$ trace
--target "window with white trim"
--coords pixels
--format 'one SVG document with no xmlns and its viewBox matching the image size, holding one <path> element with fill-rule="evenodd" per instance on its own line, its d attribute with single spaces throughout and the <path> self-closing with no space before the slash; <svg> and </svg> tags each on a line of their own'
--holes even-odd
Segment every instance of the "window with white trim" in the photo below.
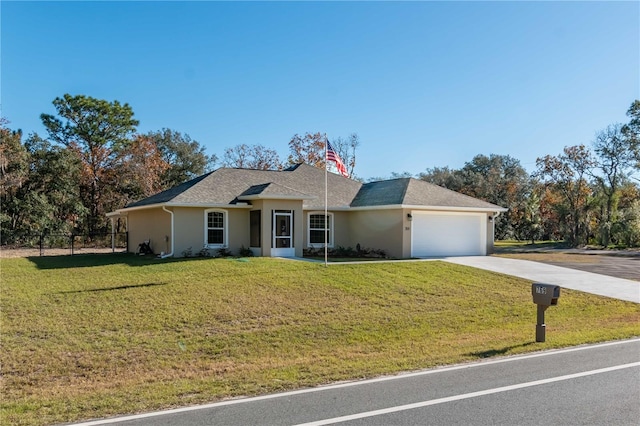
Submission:
<svg viewBox="0 0 640 426">
<path fill-rule="evenodd" d="M 325 229 L 326 231 L 326 239 L 328 247 L 333 247 L 333 213 L 329 213 L 325 216 L 324 212 L 311 212 L 308 216 L 308 234 L 307 236 L 308 246 L 313 247 L 319 246 L 324 247 L 325 241 Z M 326 222 L 324 218 L 328 219 Z"/>
<path fill-rule="evenodd" d="M 205 211 L 205 247 L 210 248 L 218 248 L 227 247 L 227 232 L 228 228 L 227 221 L 227 212 L 223 210 L 218 210 L 210 209 Z"/>
</svg>

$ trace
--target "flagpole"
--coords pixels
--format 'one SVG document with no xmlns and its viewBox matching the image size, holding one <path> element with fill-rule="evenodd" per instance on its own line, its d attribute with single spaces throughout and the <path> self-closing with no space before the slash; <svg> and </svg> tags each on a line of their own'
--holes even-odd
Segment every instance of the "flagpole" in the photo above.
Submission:
<svg viewBox="0 0 640 426">
<path fill-rule="evenodd" d="M 325 223 L 324 236 L 324 256 L 325 268 L 328 264 L 328 241 L 327 243 L 328 223 L 327 213 L 328 207 L 327 208 L 328 201 L 328 170 L 327 172 L 328 164 L 327 158 L 328 154 L 328 140 L 325 133 L 325 189 L 324 212 L 324 219 Z"/>
</svg>

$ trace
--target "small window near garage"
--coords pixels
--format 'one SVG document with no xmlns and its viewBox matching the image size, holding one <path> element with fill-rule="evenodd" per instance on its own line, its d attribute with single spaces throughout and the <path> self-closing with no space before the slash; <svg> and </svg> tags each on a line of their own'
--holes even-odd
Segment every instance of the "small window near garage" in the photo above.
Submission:
<svg viewBox="0 0 640 426">
<path fill-rule="evenodd" d="M 326 241 L 328 247 L 333 247 L 333 213 L 328 213 L 326 217 L 324 213 L 311 212 L 308 217 L 308 245 L 311 247 L 324 246 L 325 242 L 325 231 L 326 233 Z"/>
<path fill-rule="evenodd" d="M 205 246 L 209 248 L 219 248 L 227 246 L 227 214 L 225 211 L 217 210 L 207 210 L 205 213 Z"/>
</svg>

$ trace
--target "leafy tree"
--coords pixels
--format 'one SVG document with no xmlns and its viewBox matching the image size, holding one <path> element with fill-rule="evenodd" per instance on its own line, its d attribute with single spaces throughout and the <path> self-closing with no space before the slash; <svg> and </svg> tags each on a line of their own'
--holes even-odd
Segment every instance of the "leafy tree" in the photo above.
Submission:
<svg viewBox="0 0 640 426">
<path fill-rule="evenodd" d="M 636 172 L 640 172 L 640 100 L 635 100 L 627 111 L 627 115 L 630 119 L 630 121 L 622 127 L 621 131 L 626 140 L 635 160 L 635 166 Z M 640 177 L 637 177 L 636 180 L 640 181 Z"/>
<path fill-rule="evenodd" d="M 537 191 L 531 191 L 528 196 L 524 201 L 524 205 L 522 211 L 522 217 L 519 223 L 520 226 L 518 230 L 518 235 L 524 235 L 526 239 L 531 241 L 531 244 L 534 244 L 536 239 L 541 237 L 542 224 L 541 201 Z"/>
<path fill-rule="evenodd" d="M 452 170 L 447 167 L 427 169 L 425 173 L 419 174 L 421 179 L 470 196 L 495 204 L 510 208 L 507 212 L 497 217 L 495 232 L 498 239 L 528 237 L 530 232 L 524 230 L 532 224 L 528 222 L 525 216 L 526 207 L 532 188 L 532 184 L 529 176 L 518 160 L 510 156 L 491 154 L 490 156 L 478 155 L 468 162 L 459 170 Z"/>
<path fill-rule="evenodd" d="M 292 137 L 289 143 L 290 154 L 288 158 L 288 164 L 293 165 L 301 163 L 305 163 L 316 167 L 324 169 L 326 165 L 325 154 L 326 135 L 325 135 L 318 132 L 313 134 L 307 133 L 303 136 L 296 134 Z"/>
<path fill-rule="evenodd" d="M 296 134 L 292 137 L 289 143 L 290 154 L 287 161 L 289 165 L 304 163 L 323 169 L 326 167 L 325 151 L 327 136 L 318 132 L 313 134 L 307 132 L 304 136 Z M 353 177 L 356 163 L 356 151 L 360 144 L 359 136 L 354 132 L 346 138 L 338 137 L 331 141 L 331 144 L 346 166 L 349 176 Z"/>
<path fill-rule="evenodd" d="M 604 197 L 604 214 L 599 223 L 601 244 L 605 246 L 609 244 L 611 227 L 616 217 L 616 199 L 621 185 L 631 174 L 631 170 L 634 164 L 634 152 L 628 138 L 624 136 L 621 124 L 614 124 L 597 133 L 596 138 L 593 144 L 595 155 L 595 165 L 597 173 L 591 174 Z"/>
<path fill-rule="evenodd" d="M 15 231 L 18 226 L 20 212 L 16 208 L 17 200 L 16 196 L 27 180 L 29 169 L 29 155 L 23 144 L 21 139 L 22 135 L 20 131 L 13 131 L 7 127 L 8 121 L 4 119 L 0 119 L 0 228 L 1 229 L 0 236 L 3 242 L 10 241 L 14 238 Z"/>
<path fill-rule="evenodd" d="M 205 153 L 205 149 L 199 142 L 192 140 L 188 134 L 184 134 L 164 127 L 162 130 L 148 133 L 144 135 L 154 141 L 162 158 L 169 166 L 162 174 L 161 179 L 163 188 L 166 189 L 173 187 L 203 174 L 211 170 L 217 161 L 215 154 L 210 156 Z"/>
<path fill-rule="evenodd" d="M 583 145 L 564 147 L 563 154 L 556 156 L 547 155 L 536 160 L 537 170 L 536 174 L 549 189 L 559 195 L 559 201 L 552 206 L 558 215 L 558 219 L 564 239 L 573 246 L 587 244 L 590 231 L 590 213 L 592 213 L 592 190 L 586 178 L 589 172 L 595 163 L 590 151 Z"/>
<path fill-rule="evenodd" d="M 79 188 L 77 180 L 81 166 L 77 156 L 68 149 L 60 146 L 53 146 L 47 141 L 36 135 L 30 135 L 22 146 L 26 168 L 26 172 L 19 186 L 14 186 L 11 191 L 4 192 L 2 196 L 2 215 L 3 243 L 14 241 L 22 235 L 35 234 L 46 231 L 69 232 L 73 231 L 77 223 L 82 223 L 86 210 L 80 200 Z"/>
<path fill-rule="evenodd" d="M 122 199 L 114 200 L 114 204 L 125 205 L 133 201 L 148 197 L 164 189 L 162 179 L 164 173 L 171 167 L 163 158 L 154 140 L 147 136 L 137 135 L 126 148 L 119 151 L 115 167 L 118 176 L 117 185 L 118 190 L 114 192 Z"/>
<path fill-rule="evenodd" d="M 630 182 L 627 182 L 620 188 L 618 200 L 619 209 L 617 221 L 612 224 L 611 233 L 612 242 L 619 244 L 623 244 L 629 247 L 635 247 L 640 246 L 640 187 Z"/>
<path fill-rule="evenodd" d="M 48 215 L 38 217 L 42 228 L 64 232 L 71 232 L 81 225 L 88 210 L 83 204 L 78 183 L 74 178 L 78 176 L 82 166 L 76 155 L 70 150 L 59 146 L 53 146 L 47 141 L 36 135 L 31 135 L 24 144 L 30 154 L 30 174 L 28 184 L 25 188 L 28 193 L 42 194 Z M 66 178 L 61 178 L 62 173 L 66 173 Z"/>
<path fill-rule="evenodd" d="M 25 180 L 28 172 L 28 154 L 21 140 L 23 134 L 19 131 L 13 131 L 7 127 L 8 121 L 4 119 L 0 118 L 0 196 L 4 197 L 15 193 L 21 187 Z"/>
<path fill-rule="evenodd" d="M 234 147 L 225 149 L 223 164 L 226 167 L 243 168 L 261 170 L 281 170 L 283 166 L 276 151 L 265 147 L 261 145 L 250 145 L 242 144 Z"/>
<path fill-rule="evenodd" d="M 107 228 L 104 213 L 118 206 L 107 202 L 116 186 L 116 176 L 114 172 L 114 164 L 119 152 L 129 144 L 138 122 L 133 117 L 133 112 L 129 104 L 121 104 L 117 101 L 110 102 L 81 95 L 75 96 L 66 94 L 61 98 L 57 98 L 52 102 L 59 117 L 42 113 L 41 118 L 51 140 L 69 148 L 77 154 L 82 164 L 81 191 L 83 201 L 89 212 L 87 219 L 87 229 L 90 234 Z"/>
<path fill-rule="evenodd" d="M 419 179 L 459 192 L 464 186 L 463 176 L 460 170 L 453 170 L 446 166 L 444 167 L 436 167 L 428 169 L 424 172 L 419 174 Z"/>
<path fill-rule="evenodd" d="M 509 207 L 508 211 L 497 217 L 495 223 L 495 234 L 498 239 L 513 238 L 527 238 L 526 234 L 521 236 L 521 231 L 527 226 L 526 210 L 532 188 L 532 184 L 529 175 L 517 159 L 507 155 L 501 155 L 491 154 L 490 156 L 478 155 L 465 164 L 461 171 L 464 186 L 459 191 L 474 197 L 502 206 Z"/>
<path fill-rule="evenodd" d="M 539 212 L 540 216 L 540 238 L 543 240 L 554 240 L 556 241 L 564 239 L 564 235 L 561 229 L 559 210 L 556 206 L 562 204 L 562 195 L 551 185 L 540 183 L 536 186 L 535 192 L 539 194 L 540 202 Z"/>
</svg>

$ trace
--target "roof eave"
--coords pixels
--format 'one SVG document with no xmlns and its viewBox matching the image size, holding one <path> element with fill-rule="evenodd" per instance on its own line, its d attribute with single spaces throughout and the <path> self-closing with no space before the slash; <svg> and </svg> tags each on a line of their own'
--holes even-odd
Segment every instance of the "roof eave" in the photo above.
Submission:
<svg viewBox="0 0 640 426">
<path fill-rule="evenodd" d="M 467 207 L 445 206 L 432 206 L 410 205 L 402 205 L 402 208 L 408 209 L 423 210 L 453 211 L 458 211 L 481 212 L 505 212 L 509 209 L 498 206 L 492 207 L 489 206 L 485 207 Z"/>
<path fill-rule="evenodd" d="M 106 214 L 108 217 L 120 215 L 133 211 L 167 207 L 189 207 L 212 208 L 239 209 L 247 209 L 252 207 L 252 205 L 248 203 L 238 203 L 234 204 L 222 203 L 189 203 L 169 202 L 164 203 L 157 203 L 141 206 L 125 207 Z"/>
<path fill-rule="evenodd" d="M 466 207 L 444 206 L 409 205 L 401 204 L 397 204 L 393 205 L 367 206 L 352 207 L 348 210 L 379 210 L 402 209 L 422 210 L 437 211 L 457 211 L 480 212 L 494 213 L 497 212 L 505 212 L 509 209 L 497 206 L 495 207 Z"/>
</svg>

